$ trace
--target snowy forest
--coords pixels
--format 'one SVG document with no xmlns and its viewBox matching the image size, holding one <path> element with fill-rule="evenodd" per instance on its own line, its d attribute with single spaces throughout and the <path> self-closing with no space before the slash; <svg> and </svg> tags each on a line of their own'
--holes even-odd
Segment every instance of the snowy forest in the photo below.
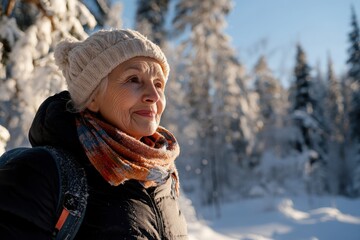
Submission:
<svg viewBox="0 0 360 240">
<path fill-rule="evenodd" d="M 308 63 L 306 50 L 299 41 L 293 48 L 297 50 L 289 86 L 283 86 L 268 65 L 266 55 L 259 56 L 255 68 L 249 70 L 239 59 L 225 31 L 227 17 L 233 6 L 231 0 L 210 0 L 204 1 L 182 0 L 136 0 L 135 28 L 161 46 L 168 58 L 171 67 L 170 78 L 167 85 L 167 107 L 161 123 L 173 132 L 180 143 L 181 151 L 177 164 L 182 182 L 182 191 L 198 201 L 199 205 L 213 206 L 218 212 L 222 203 L 257 197 L 307 194 L 312 196 L 337 195 L 354 199 L 360 197 L 360 127 L 357 123 L 360 119 L 360 36 L 359 23 L 355 9 L 349 6 L 349 25 L 342 27 L 348 29 L 347 65 L 346 74 L 338 74 L 334 70 L 330 53 L 325 73 Z M 122 28 L 121 12 L 126 11 L 119 2 L 107 0 L 4 0 L 0 6 L 0 152 L 19 146 L 30 146 L 27 137 L 28 130 L 37 109 L 44 98 L 66 88 L 65 81 L 54 63 L 53 50 L 57 43 L 64 38 L 73 37 L 82 40 L 98 29 Z M 174 7 L 173 14 L 169 15 L 170 7 Z"/>
</svg>

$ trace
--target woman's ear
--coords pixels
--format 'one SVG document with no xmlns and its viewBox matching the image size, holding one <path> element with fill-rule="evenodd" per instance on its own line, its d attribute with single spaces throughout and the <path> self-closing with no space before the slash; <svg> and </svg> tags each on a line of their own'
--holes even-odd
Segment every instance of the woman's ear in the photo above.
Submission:
<svg viewBox="0 0 360 240">
<path fill-rule="evenodd" d="M 93 112 L 98 112 L 100 108 L 97 100 L 95 99 L 94 99 L 88 104 L 87 109 L 88 109 Z"/>
</svg>

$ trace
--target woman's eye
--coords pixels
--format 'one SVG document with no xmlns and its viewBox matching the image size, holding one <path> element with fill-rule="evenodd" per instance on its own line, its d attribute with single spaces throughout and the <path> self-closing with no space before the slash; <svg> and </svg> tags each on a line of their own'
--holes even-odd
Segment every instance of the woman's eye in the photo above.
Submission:
<svg viewBox="0 0 360 240">
<path fill-rule="evenodd" d="M 138 77 L 137 76 L 133 76 L 129 78 L 128 81 L 129 82 L 135 83 L 139 83 L 140 81 Z"/>
<path fill-rule="evenodd" d="M 157 82 L 156 84 L 155 82 L 155 87 L 158 88 L 163 88 L 163 84 L 161 82 Z"/>
</svg>

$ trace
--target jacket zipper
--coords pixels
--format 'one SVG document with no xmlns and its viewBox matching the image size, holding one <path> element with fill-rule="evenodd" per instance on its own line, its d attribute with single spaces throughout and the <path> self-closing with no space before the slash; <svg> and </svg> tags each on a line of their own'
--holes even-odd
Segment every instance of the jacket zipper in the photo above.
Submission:
<svg viewBox="0 0 360 240">
<path fill-rule="evenodd" d="M 159 231 L 160 239 L 164 239 L 164 227 L 163 220 L 161 218 L 160 210 L 158 208 L 155 202 L 155 199 L 153 198 L 153 194 L 149 194 L 150 201 L 155 212 L 156 217 L 156 221 L 158 226 Z"/>
</svg>

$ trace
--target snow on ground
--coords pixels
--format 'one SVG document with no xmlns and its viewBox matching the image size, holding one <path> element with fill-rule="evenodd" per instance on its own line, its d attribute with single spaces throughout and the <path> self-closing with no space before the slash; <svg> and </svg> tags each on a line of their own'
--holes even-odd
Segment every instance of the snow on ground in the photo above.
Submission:
<svg viewBox="0 0 360 240">
<path fill-rule="evenodd" d="M 209 207 L 197 209 L 197 215 L 203 217 L 196 217 L 195 211 L 191 205 L 191 201 L 186 199 L 182 201 L 182 209 L 188 221 L 190 240 L 302 240 L 360 240 L 360 199 L 349 199 L 341 197 L 303 197 L 283 198 L 264 198 L 241 200 L 237 202 L 228 203 L 221 206 L 221 216 L 217 219 L 214 209 Z M 197 220 L 200 218 L 204 220 Z"/>
</svg>

